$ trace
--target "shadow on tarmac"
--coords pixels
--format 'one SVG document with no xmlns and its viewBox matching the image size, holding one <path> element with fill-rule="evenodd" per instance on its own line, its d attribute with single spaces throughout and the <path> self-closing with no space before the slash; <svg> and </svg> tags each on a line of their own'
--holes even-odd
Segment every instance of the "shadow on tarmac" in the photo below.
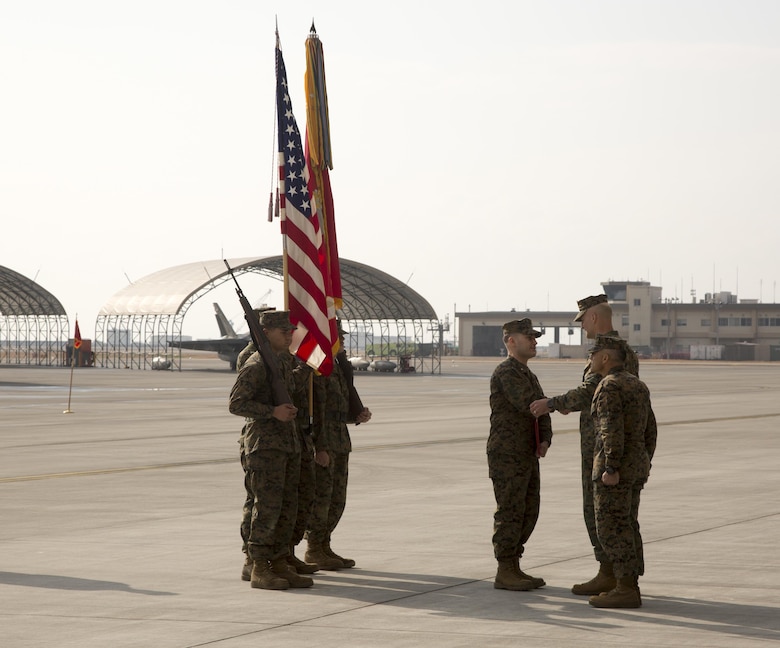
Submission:
<svg viewBox="0 0 780 648">
<path fill-rule="evenodd" d="M 654 620 L 655 623 L 670 627 L 679 627 L 761 639 L 780 640 L 780 618 L 775 607 L 711 601 L 663 596 L 643 597 L 646 603 L 642 608 L 643 615 L 656 615 L 666 617 Z"/>
<path fill-rule="evenodd" d="M 388 605 L 415 610 L 426 609 L 436 614 L 463 619 L 471 618 L 500 621 L 532 620 L 539 623 L 597 633 L 623 624 L 624 620 L 611 615 L 632 615 L 643 622 L 663 627 L 668 631 L 681 629 L 777 641 L 780 637 L 780 619 L 774 607 L 643 594 L 643 605 L 640 609 L 602 610 L 590 607 L 588 597 L 572 595 L 567 587 L 548 586 L 528 592 L 511 592 L 493 589 L 491 580 L 467 580 L 437 575 L 366 571 L 359 569 L 344 570 L 334 574 L 320 572 L 315 575 L 315 587 L 305 591 L 311 595 L 344 597 L 370 604 Z M 507 601 L 515 599 L 518 605 L 507 606 Z M 474 599 L 481 599 L 482 605 L 474 606 Z M 317 584 L 337 587 L 316 587 Z"/>
<path fill-rule="evenodd" d="M 124 583 L 109 581 L 97 580 L 42 574 L 30 574 L 0 571 L 0 583 L 10 585 L 62 590 L 85 591 L 96 591 L 109 590 L 153 596 L 173 596 L 177 593 L 149 590 L 142 590 L 136 589 Z"/>
</svg>

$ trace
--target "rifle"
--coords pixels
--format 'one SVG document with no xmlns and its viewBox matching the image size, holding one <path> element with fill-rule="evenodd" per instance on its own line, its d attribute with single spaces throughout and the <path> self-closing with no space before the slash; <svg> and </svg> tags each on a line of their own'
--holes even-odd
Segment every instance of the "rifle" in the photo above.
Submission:
<svg viewBox="0 0 780 648">
<path fill-rule="evenodd" d="M 256 348 L 260 354 L 270 378 L 273 403 L 277 405 L 292 403 L 285 384 L 279 370 L 277 360 L 268 340 L 250 304 L 243 293 L 227 260 L 223 260 L 236 286 L 236 292 L 244 312 L 251 336 Z"/>
<path fill-rule="evenodd" d="M 354 370 L 345 353 L 340 351 L 336 356 L 335 360 L 339 365 L 346 379 L 349 394 L 348 403 L 349 416 L 353 421 L 363 412 L 364 406 L 354 385 Z M 357 421 L 355 424 L 360 425 Z"/>
</svg>

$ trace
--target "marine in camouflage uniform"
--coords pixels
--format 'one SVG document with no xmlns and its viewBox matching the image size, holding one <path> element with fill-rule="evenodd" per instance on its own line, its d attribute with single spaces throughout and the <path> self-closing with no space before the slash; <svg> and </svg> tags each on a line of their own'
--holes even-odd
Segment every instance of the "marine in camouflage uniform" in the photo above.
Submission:
<svg viewBox="0 0 780 648">
<path fill-rule="evenodd" d="M 245 562 L 242 571 L 242 580 L 249 581 L 251 576 L 253 561 L 249 558 L 247 548 L 254 500 L 254 496 L 250 487 L 248 471 L 246 461 L 244 444 L 245 424 L 242 429 L 238 439 L 241 466 L 244 471 L 245 501 L 242 510 L 242 517 L 240 527 L 240 533 L 242 540 L 242 550 L 246 556 Z M 239 371 L 249 358 L 257 349 L 252 340 L 238 353 L 236 361 L 236 371 Z M 275 310 L 275 308 L 264 308 L 262 309 L 253 309 L 254 315 L 261 321 L 263 312 Z"/>
<path fill-rule="evenodd" d="M 334 570 L 354 567 L 355 561 L 337 554 L 331 547 L 331 537 L 341 518 L 346 507 L 349 464 L 349 458 L 352 448 L 351 440 L 347 424 L 368 422 L 372 412 L 363 406 L 354 387 L 352 370 L 343 347 L 345 332 L 339 321 L 338 325 L 341 348 L 334 359 L 332 372 L 329 376 L 319 375 L 314 377 L 314 425 L 312 435 L 315 451 L 315 496 L 306 534 L 307 542 L 306 562 L 318 565 L 319 569 Z"/>
<path fill-rule="evenodd" d="M 294 378 L 294 391 L 290 392 L 293 403 L 298 409 L 296 421 L 301 450 L 300 472 L 296 518 L 291 541 L 290 550 L 287 560 L 299 573 L 311 574 L 317 571 L 316 566 L 307 564 L 295 557 L 294 550 L 304 536 L 314 499 L 314 447 L 311 435 L 311 424 L 308 401 L 309 377 L 314 371 L 290 353 L 279 355 L 280 361 L 288 364 L 287 369 Z M 239 438 L 241 464 L 245 471 L 245 486 L 246 496 L 243 508 L 240 528 L 244 553 L 246 553 L 254 501 L 254 497 L 249 482 L 249 474 L 247 469 L 244 448 L 244 429 Z M 257 349 L 251 341 L 238 355 L 237 366 L 239 370 Z M 252 560 L 247 556 L 242 574 L 242 580 L 250 580 Z"/>
<path fill-rule="evenodd" d="M 252 514 L 246 541 L 247 556 L 253 561 L 251 586 L 269 589 L 281 589 L 312 586 L 311 579 L 299 576 L 288 568 L 286 561 L 289 551 L 297 513 L 297 496 L 300 472 L 301 445 L 295 423 L 296 409 L 293 405 L 274 405 L 271 378 L 260 352 L 254 352 L 239 370 L 229 398 L 229 412 L 246 418 L 242 432 L 245 470 L 245 483 L 253 495 Z M 277 348 L 279 335 L 290 340 L 293 327 L 285 310 L 264 314 L 262 323 L 276 356 L 278 371 L 290 395 L 295 391 L 295 378 L 285 357 L 290 356 L 288 348 Z"/>
<path fill-rule="evenodd" d="M 582 383 L 577 387 L 565 393 L 548 399 L 540 411 L 545 412 L 561 411 L 565 412 L 580 411 L 579 423 L 581 459 L 582 508 L 586 529 L 596 559 L 600 564 L 599 574 L 588 582 L 576 585 L 572 589 L 574 594 L 589 595 L 612 589 L 615 583 L 612 566 L 600 543 L 596 529 L 592 476 L 595 436 L 593 420 L 590 413 L 594 393 L 602 377 L 591 372 L 591 365 L 589 360 L 583 372 Z M 578 301 L 578 313 L 574 321 L 582 321 L 592 308 L 599 309 L 601 304 L 607 305 L 607 295 L 589 296 Z M 618 333 L 612 329 L 611 311 L 605 311 L 610 314 L 597 323 L 603 330 L 596 332 L 587 329 L 588 324 L 582 323 L 590 338 L 599 333 L 618 338 Z M 626 358 L 624 366 L 627 371 L 638 377 L 639 369 L 636 353 L 626 344 Z"/>
<path fill-rule="evenodd" d="M 624 368 L 627 344 L 616 337 L 598 336 L 591 358 L 594 370 L 604 374 L 595 391 L 591 409 L 595 433 L 595 444 L 591 475 L 593 484 L 596 527 L 600 545 L 613 567 L 617 585 L 612 590 L 591 597 L 590 604 L 596 607 L 639 607 L 641 603 L 637 578 L 645 572 L 638 516 L 641 491 L 648 478 L 657 438 L 656 422 L 652 411 L 649 391 L 645 384 Z"/>
<path fill-rule="evenodd" d="M 544 586 L 544 580 L 522 572 L 519 565 L 525 546 L 535 527 L 540 512 L 540 470 L 534 418 L 530 413 L 529 406 L 532 401 L 543 397 L 544 393 L 537 378 L 527 367 L 527 360 L 535 355 L 536 339 L 541 333 L 533 329 L 531 321 L 526 319 L 509 322 L 503 326 L 504 341 L 509 355 L 494 371 L 490 381 L 490 432 L 487 444 L 489 476 L 492 480 L 497 507 L 495 512 L 492 543 L 499 566 L 494 585 L 497 589 L 526 590 Z M 552 429 L 549 414 L 538 418 L 539 440 L 542 445 L 541 456 L 545 454 L 552 440 Z"/>
<path fill-rule="evenodd" d="M 242 509 L 242 517 L 240 527 L 240 533 L 242 540 L 242 551 L 246 554 L 246 558 L 242 572 L 242 579 L 248 581 L 250 580 L 253 562 L 248 554 L 247 546 L 251 524 L 251 520 L 254 503 L 254 495 L 250 486 L 250 474 L 247 467 L 245 450 L 244 445 L 244 436 L 247 428 L 246 423 L 242 428 L 238 441 L 240 454 L 240 463 L 244 473 L 245 500 Z M 238 354 L 236 365 L 238 372 L 252 355 L 256 352 L 256 347 L 252 341 Z"/>
</svg>

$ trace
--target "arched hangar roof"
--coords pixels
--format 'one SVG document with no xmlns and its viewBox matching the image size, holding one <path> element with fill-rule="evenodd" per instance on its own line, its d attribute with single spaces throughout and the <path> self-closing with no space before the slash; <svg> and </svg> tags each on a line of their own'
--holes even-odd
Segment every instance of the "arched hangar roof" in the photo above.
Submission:
<svg viewBox="0 0 780 648">
<path fill-rule="evenodd" d="M 8 268 L 0 266 L 0 314 L 13 317 L 36 316 L 65 316 L 66 312 L 60 301 L 38 284 L 22 275 Z"/>
<path fill-rule="evenodd" d="M 231 278 L 223 261 L 219 259 L 174 266 L 151 274 L 122 289 L 109 299 L 100 310 L 99 317 L 131 315 L 177 315 L 203 294 L 205 287 L 209 290 Z M 436 319 L 436 313 L 427 300 L 396 278 L 368 265 L 341 258 L 340 265 L 344 306 L 340 312 L 345 319 L 389 319 Z M 283 277 L 283 256 L 259 257 L 228 260 L 236 275 L 253 272 L 279 278 Z"/>
<path fill-rule="evenodd" d="M 8 268 L 0 266 L 0 364 L 41 365 L 54 366 L 64 363 L 63 344 L 68 338 L 69 325 L 67 315 L 60 301 L 34 281 Z"/>
</svg>

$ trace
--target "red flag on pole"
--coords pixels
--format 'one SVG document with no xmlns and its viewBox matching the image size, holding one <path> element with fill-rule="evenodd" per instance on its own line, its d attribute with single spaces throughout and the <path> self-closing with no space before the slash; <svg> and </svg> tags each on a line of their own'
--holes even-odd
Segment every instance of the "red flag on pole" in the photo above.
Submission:
<svg viewBox="0 0 780 648">
<path fill-rule="evenodd" d="M 74 344 L 74 348 L 79 349 L 82 344 L 82 339 L 77 318 L 75 323 Z"/>
<path fill-rule="evenodd" d="M 306 162 L 300 134 L 293 114 L 279 38 L 277 31 L 276 42 L 277 110 L 279 146 L 279 203 L 286 264 L 285 282 L 291 321 L 297 326 L 291 348 L 297 356 L 324 375 L 330 375 L 333 365 L 333 344 L 338 340 L 334 321 L 329 318 L 326 284 L 327 273 L 325 249 L 317 212 L 317 205 L 309 192 L 310 170 Z"/>
<path fill-rule="evenodd" d="M 312 172 L 310 185 L 317 204 L 326 254 L 326 288 L 329 305 L 333 310 L 332 317 L 336 318 L 334 311 L 343 307 L 338 249 L 337 245 L 333 198 L 328 169 L 333 169 L 329 121 L 329 114 L 324 62 L 324 50 L 313 23 L 306 41 L 307 67 L 305 77 L 307 123 L 306 128 L 306 158 Z"/>
<path fill-rule="evenodd" d="M 73 352 L 69 354 L 71 362 L 70 363 L 71 369 L 67 409 L 62 412 L 66 414 L 74 413 L 70 410 L 72 391 L 73 373 L 76 362 L 76 355 L 75 351 L 79 349 L 82 345 L 82 340 L 78 323 L 78 319 L 76 317 L 75 325 L 75 329 L 73 343 Z"/>
<path fill-rule="evenodd" d="M 317 207 L 323 238 L 325 254 L 325 285 L 333 354 L 339 351 L 339 340 L 336 322 L 336 311 L 343 308 L 343 304 L 339 257 L 337 245 L 333 198 L 328 169 L 333 169 L 329 119 L 329 112 L 324 63 L 324 54 L 322 45 L 313 22 L 306 43 L 306 55 L 307 65 L 305 78 L 307 123 L 306 128 L 306 161 L 311 173 L 309 187 Z"/>
</svg>

